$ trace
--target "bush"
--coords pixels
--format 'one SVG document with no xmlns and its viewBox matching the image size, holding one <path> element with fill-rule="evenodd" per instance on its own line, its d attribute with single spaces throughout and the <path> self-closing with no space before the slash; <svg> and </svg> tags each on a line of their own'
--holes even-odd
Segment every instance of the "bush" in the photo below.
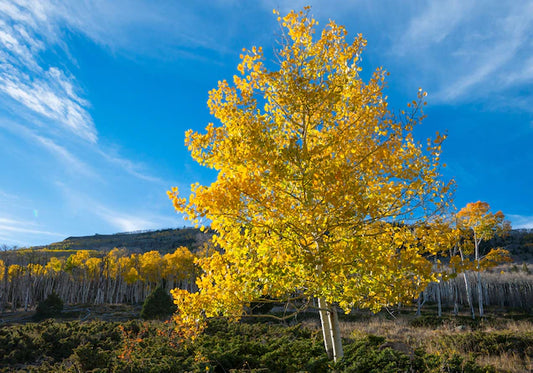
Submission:
<svg viewBox="0 0 533 373">
<path fill-rule="evenodd" d="M 337 364 L 329 361 L 324 350 L 321 332 L 298 325 L 290 327 L 271 323 L 231 323 L 224 319 L 209 319 L 207 329 L 193 343 L 182 341 L 171 323 L 155 321 L 146 322 L 135 320 L 121 323 L 100 321 L 80 322 L 57 322 L 53 320 L 9 326 L 0 328 L 0 372 L 123 372 L 229 372 L 292 372 L 385 373 L 409 372 L 432 373 L 497 373 L 497 368 L 479 365 L 474 358 L 480 355 L 498 356 L 494 352 L 512 353 L 513 349 L 524 350 L 524 364 L 531 359 L 532 334 L 526 332 L 516 336 L 498 332 L 483 336 L 479 333 L 462 334 L 442 341 L 442 347 L 437 354 L 427 353 L 423 346 L 415 350 L 401 348 L 401 344 L 387 341 L 385 337 L 370 335 L 345 341 L 345 357 Z M 469 351 L 466 355 L 461 350 Z"/>
<path fill-rule="evenodd" d="M 143 319 L 166 319 L 176 311 L 176 307 L 174 304 L 170 294 L 165 291 L 162 286 L 158 286 L 146 299 L 144 303 L 140 314 Z"/>
<path fill-rule="evenodd" d="M 39 302 L 38 306 L 37 306 L 35 315 L 33 316 L 35 320 L 43 320 L 43 319 L 56 317 L 61 315 L 63 308 L 63 302 L 59 296 L 53 291 L 44 301 Z"/>
</svg>

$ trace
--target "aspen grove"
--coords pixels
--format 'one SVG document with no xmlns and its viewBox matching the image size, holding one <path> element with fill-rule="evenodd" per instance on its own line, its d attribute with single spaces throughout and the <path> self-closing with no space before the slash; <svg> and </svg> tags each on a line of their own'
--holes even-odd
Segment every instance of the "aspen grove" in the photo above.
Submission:
<svg viewBox="0 0 533 373">
<path fill-rule="evenodd" d="M 174 187 L 169 193 L 176 210 L 198 225 L 208 224 L 215 233 L 213 241 L 221 250 L 209 257 L 196 260 L 203 272 L 197 281 L 198 291 L 175 289 L 172 293 L 179 310 L 174 318 L 183 336 L 193 337 L 203 329 L 206 318 L 223 315 L 237 320 L 246 313 L 251 302 L 263 299 L 274 299 L 293 303 L 297 310 L 314 307 L 319 310 L 325 347 L 329 357 L 337 361 L 343 357 L 337 309 L 348 312 L 354 308 L 366 308 L 377 311 L 386 306 L 413 299 L 431 282 L 437 279 L 428 256 L 448 249 L 449 245 L 431 223 L 449 206 L 452 184 L 440 180 L 440 162 L 441 144 L 446 137 L 439 134 L 422 145 L 413 138 L 413 129 L 423 118 L 424 92 L 419 90 L 417 99 L 396 116 L 390 109 L 384 91 L 386 71 L 379 67 L 366 83 L 361 77 L 360 56 L 367 42 L 359 34 L 351 44 L 346 42 L 347 30 L 331 20 L 316 37 L 317 22 L 306 9 L 277 18 L 283 31 L 275 69 L 270 69 L 260 46 L 244 51 L 232 83 L 223 80 L 209 94 L 208 106 L 218 122 L 208 124 L 204 133 L 186 132 L 186 145 L 197 162 L 218 172 L 216 180 L 209 186 L 194 184 L 188 199 Z"/>
</svg>

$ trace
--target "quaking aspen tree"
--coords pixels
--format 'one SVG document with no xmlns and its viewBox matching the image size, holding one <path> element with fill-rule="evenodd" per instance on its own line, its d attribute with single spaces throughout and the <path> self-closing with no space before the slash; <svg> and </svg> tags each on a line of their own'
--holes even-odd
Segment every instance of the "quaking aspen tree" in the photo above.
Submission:
<svg viewBox="0 0 533 373">
<path fill-rule="evenodd" d="M 413 139 L 413 128 L 421 121 L 425 93 L 420 90 L 417 99 L 408 105 L 410 112 L 394 115 L 389 109 L 384 90 L 386 72 L 379 67 L 366 83 L 361 77 L 360 56 L 367 42 L 359 34 L 351 44 L 346 42 L 346 30 L 331 20 L 317 38 L 315 34 L 317 23 L 306 10 L 278 18 L 283 31 L 276 70 L 268 69 L 260 46 L 244 51 L 232 84 L 222 80 L 209 94 L 208 106 L 219 124 L 209 123 L 204 133 L 186 132 L 186 143 L 194 159 L 203 165 L 218 171 L 217 179 L 209 186 L 193 184 L 190 197 L 184 198 L 175 187 L 169 193 L 175 208 L 196 224 L 208 224 L 215 233 L 213 240 L 222 250 L 197 261 L 203 273 L 197 281 L 198 292 L 176 289 L 172 292 L 178 308 L 175 320 L 184 337 L 193 337 L 204 328 L 205 318 L 226 315 L 235 320 L 243 315 L 250 302 L 268 297 L 288 301 L 298 301 L 298 307 L 316 303 L 320 314 L 326 351 L 337 362 L 343 355 L 336 307 L 348 312 L 356 307 L 378 311 L 383 307 L 413 298 L 429 283 L 438 280 L 426 255 L 442 248 L 421 245 L 421 236 L 436 235 L 431 228 L 431 219 L 448 206 L 451 184 L 439 180 L 441 144 L 446 137 L 438 134 L 423 145 Z"/>
<path fill-rule="evenodd" d="M 483 285 L 481 276 L 481 272 L 502 262 L 511 261 L 508 251 L 500 248 L 492 248 L 486 255 L 481 254 L 480 245 L 483 241 L 489 240 L 498 234 L 504 234 L 511 229 L 510 223 L 505 220 L 504 214 L 500 211 L 494 213 L 490 212 L 490 207 L 488 203 L 479 201 L 473 203 L 469 203 L 457 213 L 457 227 L 464 233 L 465 247 L 470 247 L 473 249 L 461 252 L 461 260 L 466 270 L 473 269 L 476 273 L 478 289 L 478 304 L 480 317 L 484 317 L 483 298 Z M 473 262 L 464 259 L 463 254 L 473 254 Z M 468 289 L 468 284 L 465 273 L 465 284 Z M 472 307 L 472 316 L 475 317 Z"/>
</svg>

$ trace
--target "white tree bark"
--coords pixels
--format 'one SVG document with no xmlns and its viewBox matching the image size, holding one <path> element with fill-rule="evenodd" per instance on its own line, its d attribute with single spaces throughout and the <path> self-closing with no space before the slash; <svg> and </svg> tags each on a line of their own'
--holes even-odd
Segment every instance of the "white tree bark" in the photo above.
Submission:
<svg viewBox="0 0 533 373">
<path fill-rule="evenodd" d="M 344 355 L 341 337 L 340 328 L 337 311 L 334 305 L 330 305 L 328 315 L 330 322 L 330 330 L 333 347 L 333 358 L 335 362 L 340 361 Z"/>
<path fill-rule="evenodd" d="M 475 318 L 475 313 L 471 294 L 466 271 L 462 272 L 465 285 L 466 295 L 468 304 L 471 311 L 472 317 L 474 320 Z M 463 262 L 464 258 L 461 250 L 459 250 L 460 256 Z"/>
<path fill-rule="evenodd" d="M 333 305 L 328 305 L 324 298 L 318 298 L 318 304 L 324 341 L 324 344 L 328 357 L 336 362 L 340 361 L 344 355 L 342 344 L 339 321 L 338 318 L 337 311 Z"/>
<path fill-rule="evenodd" d="M 325 349 L 329 359 L 333 359 L 333 342 L 331 336 L 330 330 L 331 330 L 330 320 L 328 316 L 327 305 L 325 299 L 321 298 L 318 298 L 318 305 L 320 317 L 324 343 Z"/>
<path fill-rule="evenodd" d="M 484 317 L 483 300 L 483 285 L 481 277 L 480 252 L 479 254 L 479 244 L 481 240 L 478 240 L 476 235 L 474 231 L 475 254 L 476 266 L 477 275 L 478 291 L 478 297 L 479 313 L 480 317 Z"/>
<path fill-rule="evenodd" d="M 440 282 L 440 278 L 439 280 L 436 284 L 436 294 L 438 310 L 438 317 L 442 317 L 442 308 L 441 293 Z"/>
</svg>

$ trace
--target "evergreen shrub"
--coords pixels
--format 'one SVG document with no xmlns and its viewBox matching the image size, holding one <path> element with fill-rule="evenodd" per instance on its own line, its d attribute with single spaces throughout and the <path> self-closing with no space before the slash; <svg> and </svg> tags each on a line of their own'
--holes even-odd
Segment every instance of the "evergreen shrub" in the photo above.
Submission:
<svg viewBox="0 0 533 373">
<path fill-rule="evenodd" d="M 162 286 L 158 286 L 146 299 L 144 303 L 140 314 L 143 319 L 166 319 L 176 311 L 176 307 L 169 293 L 164 290 Z"/>
<path fill-rule="evenodd" d="M 53 291 L 44 301 L 40 301 L 36 309 L 36 313 L 33 316 L 35 320 L 42 320 L 48 318 L 52 318 L 60 316 L 62 312 L 63 308 L 63 302 L 61 298 Z"/>
</svg>

